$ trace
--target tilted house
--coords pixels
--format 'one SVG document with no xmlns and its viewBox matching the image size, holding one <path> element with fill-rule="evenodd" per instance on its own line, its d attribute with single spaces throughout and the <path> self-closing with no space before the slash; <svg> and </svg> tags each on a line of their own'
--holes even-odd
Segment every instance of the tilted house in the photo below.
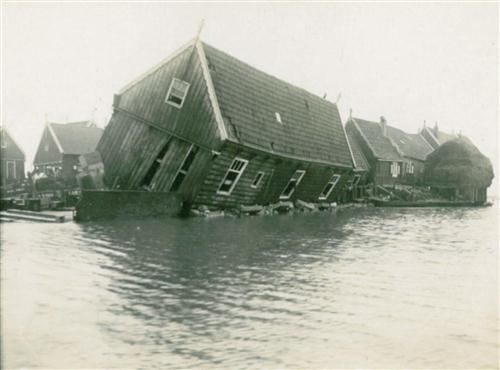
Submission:
<svg viewBox="0 0 500 370">
<path fill-rule="evenodd" d="M 47 123 L 43 132 L 34 160 L 34 166 L 36 171 L 62 178 L 69 181 L 74 181 L 78 172 L 79 156 L 88 153 L 95 151 L 97 144 L 101 137 L 103 130 L 90 121 L 75 122 L 63 124 L 53 123 Z"/>
<path fill-rule="evenodd" d="M 370 163 L 369 179 L 376 185 L 387 186 L 398 184 L 417 184 L 421 183 L 423 179 L 424 163 L 426 158 L 433 150 L 432 146 L 419 134 L 409 134 L 399 129 L 387 125 L 385 118 L 381 117 L 380 122 L 374 122 L 352 117 L 350 117 L 346 125 L 346 129 L 347 133 L 357 139 L 363 152 Z"/>
<path fill-rule="evenodd" d="M 114 100 L 114 112 L 98 146 L 105 167 L 105 182 L 110 189 L 142 189 L 152 191 L 179 192 L 187 205 L 200 204 L 221 207 L 232 207 L 242 204 L 266 204 L 280 200 L 329 201 L 339 200 L 345 185 L 352 173 L 353 162 L 337 106 L 328 101 L 258 70 L 200 41 L 196 38 L 118 93 Z"/>
<path fill-rule="evenodd" d="M 446 142 L 458 138 L 459 135 L 446 133 L 440 130 L 439 129 L 437 122 L 436 122 L 433 128 L 429 128 L 424 123 L 424 126 L 420 132 L 420 135 L 424 137 L 427 142 L 435 149 Z"/>
<path fill-rule="evenodd" d="M 10 134 L 5 128 L 0 128 L 0 160 L 1 166 L 0 170 L 1 186 L 23 180 L 25 177 L 25 153 Z"/>
</svg>

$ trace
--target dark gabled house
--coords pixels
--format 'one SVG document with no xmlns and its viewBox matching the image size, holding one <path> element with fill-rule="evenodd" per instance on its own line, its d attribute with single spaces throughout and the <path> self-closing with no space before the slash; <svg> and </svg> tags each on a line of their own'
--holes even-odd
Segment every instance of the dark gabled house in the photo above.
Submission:
<svg viewBox="0 0 500 370">
<path fill-rule="evenodd" d="M 187 206 L 203 204 L 214 207 L 234 207 L 239 205 L 266 204 L 280 200 L 329 201 L 340 201 L 345 193 L 345 186 L 352 177 L 353 161 L 337 105 L 258 70 L 196 39 L 183 47 L 161 63 L 127 86 L 115 96 L 112 117 L 97 148 L 104 163 L 106 185 L 112 189 L 163 191 L 178 192 Z"/>
<path fill-rule="evenodd" d="M 75 177 L 78 171 L 79 160 L 79 156 L 88 153 L 95 151 L 97 144 L 101 137 L 103 130 L 90 121 L 75 122 L 63 124 L 53 123 L 47 123 L 43 132 L 34 160 L 35 171 L 40 172 L 67 180 L 71 182 L 75 181 Z"/>
<path fill-rule="evenodd" d="M 1 166 L 0 171 L 1 185 L 4 185 L 24 180 L 25 176 L 25 154 L 21 147 L 16 142 L 11 134 L 4 128 L 0 128 L 0 160 Z"/>
<path fill-rule="evenodd" d="M 423 136 L 426 141 L 435 149 L 446 142 L 454 139 L 458 138 L 459 135 L 446 133 L 440 130 L 439 129 L 437 122 L 436 122 L 433 128 L 427 127 L 424 122 L 424 126 L 420 132 L 420 135 Z"/>
<path fill-rule="evenodd" d="M 399 184 L 417 184 L 421 183 L 423 179 L 424 163 L 426 158 L 433 150 L 432 146 L 419 134 L 409 134 L 399 129 L 387 125 L 385 118 L 381 117 L 380 122 L 374 122 L 352 117 L 350 117 L 346 125 L 346 130 L 349 136 L 353 136 L 359 143 L 362 150 L 370 165 L 369 180 L 375 184 L 385 186 Z"/>
</svg>

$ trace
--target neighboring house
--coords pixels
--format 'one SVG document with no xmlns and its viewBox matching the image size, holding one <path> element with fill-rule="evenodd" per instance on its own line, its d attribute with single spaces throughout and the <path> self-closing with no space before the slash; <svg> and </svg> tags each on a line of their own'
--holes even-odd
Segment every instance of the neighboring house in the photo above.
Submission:
<svg viewBox="0 0 500 370">
<path fill-rule="evenodd" d="M 435 149 L 445 142 L 455 139 L 459 136 L 455 134 L 449 134 L 439 130 L 437 122 L 436 122 L 433 128 L 427 127 L 424 122 L 424 126 L 420 132 L 420 135 L 424 137 L 427 142 Z"/>
<path fill-rule="evenodd" d="M 0 128 L 0 150 L 1 167 L 0 169 L 1 185 L 12 183 L 25 179 L 25 153 L 10 134 L 5 128 Z"/>
<path fill-rule="evenodd" d="M 180 193 L 187 206 L 203 204 L 218 207 L 233 207 L 243 204 L 267 204 L 281 200 L 338 201 L 342 198 L 345 184 L 352 178 L 353 162 L 337 106 L 328 101 L 258 70 L 225 53 L 195 39 L 123 89 L 115 96 L 112 117 L 97 148 L 104 163 L 106 185 L 113 189 L 140 189 Z"/>
<path fill-rule="evenodd" d="M 35 171 L 62 178 L 66 180 L 73 181 L 78 171 L 79 160 L 78 156 L 95 151 L 97 144 L 101 137 L 103 130 L 99 128 L 92 121 L 83 121 L 63 124 L 53 123 L 47 123 L 42 135 L 34 160 Z"/>
<path fill-rule="evenodd" d="M 419 134 L 409 134 L 399 129 L 388 125 L 384 117 L 381 118 L 380 122 L 374 122 L 356 118 L 350 117 L 346 125 L 346 130 L 349 135 L 357 139 L 364 154 L 370 164 L 369 180 L 376 185 L 388 186 L 398 184 L 417 184 L 421 183 L 423 179 L 424 163 L 426 158 L 433 150 L 432 146 Z"/>
</svg>

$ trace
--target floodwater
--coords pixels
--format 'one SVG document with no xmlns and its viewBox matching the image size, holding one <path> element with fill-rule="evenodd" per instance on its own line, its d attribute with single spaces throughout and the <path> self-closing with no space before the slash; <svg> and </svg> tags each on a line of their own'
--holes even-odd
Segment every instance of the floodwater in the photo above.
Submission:
<svg viewBox="0 0 500 370">
<path fill-rule="evenodd" d="M 56 224 L 11 223 L 1 225 L 2 362 L 5 368 L 242 368 L 498 368 L 498 208 L 491 208 L 421 209 L 350 209 L 329 213 L 214 219 L 161 219 L 77 224 L 73 223 Z"/>
</svg>

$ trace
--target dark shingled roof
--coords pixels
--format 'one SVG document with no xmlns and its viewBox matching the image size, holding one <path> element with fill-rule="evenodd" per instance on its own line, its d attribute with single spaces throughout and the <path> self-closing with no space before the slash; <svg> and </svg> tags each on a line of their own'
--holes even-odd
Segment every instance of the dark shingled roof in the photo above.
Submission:
<svg viewBox="0 0 500 370">
<path fill-rule="evenodd" d="M 13 138 L 7 131 L 6 129 L 0 127 L 0 139 L 1 145 L 0 158 L 6 160 L 25 160 L 25 155 L 22 149 L 18 145 Z"/>
<path fill-rule="evenodd" d="M 360 144 L 353 130 L 349 126 L 345 128 L 347 136 L 353 155 L 355 162 L 355 169 L 358 170 L 369 171 L 370 167 L 369 163 L 362 151 Z"/>
<path fill-rule="evenodd" d="M 365 120 L 357 118 L 353 118 L 354 123 L 369 146 L 372 150 L 375 157 L 384 160 L 401 160 L 402 156 L 419 160 L 424 161 L 433 150 L 432 146 L 419 134 L 409 134 L 397 128 L 387 125 L 386 128 L 387 136 L 384 137 L 379 123 Z"/>
<path fill-rule="evenodd" d="M 95 151 L 97 144 L 102 136 L 103 130 L 90 121 L 83 121 L 81 122 L 77 122 L 64 124 L 50 123 L 49 124 L 62 148 L 63 154 L 79 155 Z"/>
<path fill-rule="evenodd" d="M 258 70 L 211 46 L 203 44 L 216 94 L 229 138 L 242 144 L 255 147 L 285 156 L 318 161 L 352 167 L 352 159 L 338 109 L 335 104 Z M 277 112 L 281 118 L 282 123 L 278 122 Z"/>
<path fill-rule="evenodd" d="M 381 160 L 396 161 L 401 161 L 402 157 L 391 143 L 388 137 L 383 136 L 379 123 L 356 118 L 352 118 L 353 122 L 368 146 L 371 150 L 376 158 Z"/>
<path fill-rule="evenodd" d="M 432 146 L 419 134 L 409 134 L 399 129 L 387 125 L 387 133 L 393 144 L 397 146 L 404 156 L 420 160 L 425 162 L 427 155 L 431 153 L 433 150 Z"/>
</svg>

